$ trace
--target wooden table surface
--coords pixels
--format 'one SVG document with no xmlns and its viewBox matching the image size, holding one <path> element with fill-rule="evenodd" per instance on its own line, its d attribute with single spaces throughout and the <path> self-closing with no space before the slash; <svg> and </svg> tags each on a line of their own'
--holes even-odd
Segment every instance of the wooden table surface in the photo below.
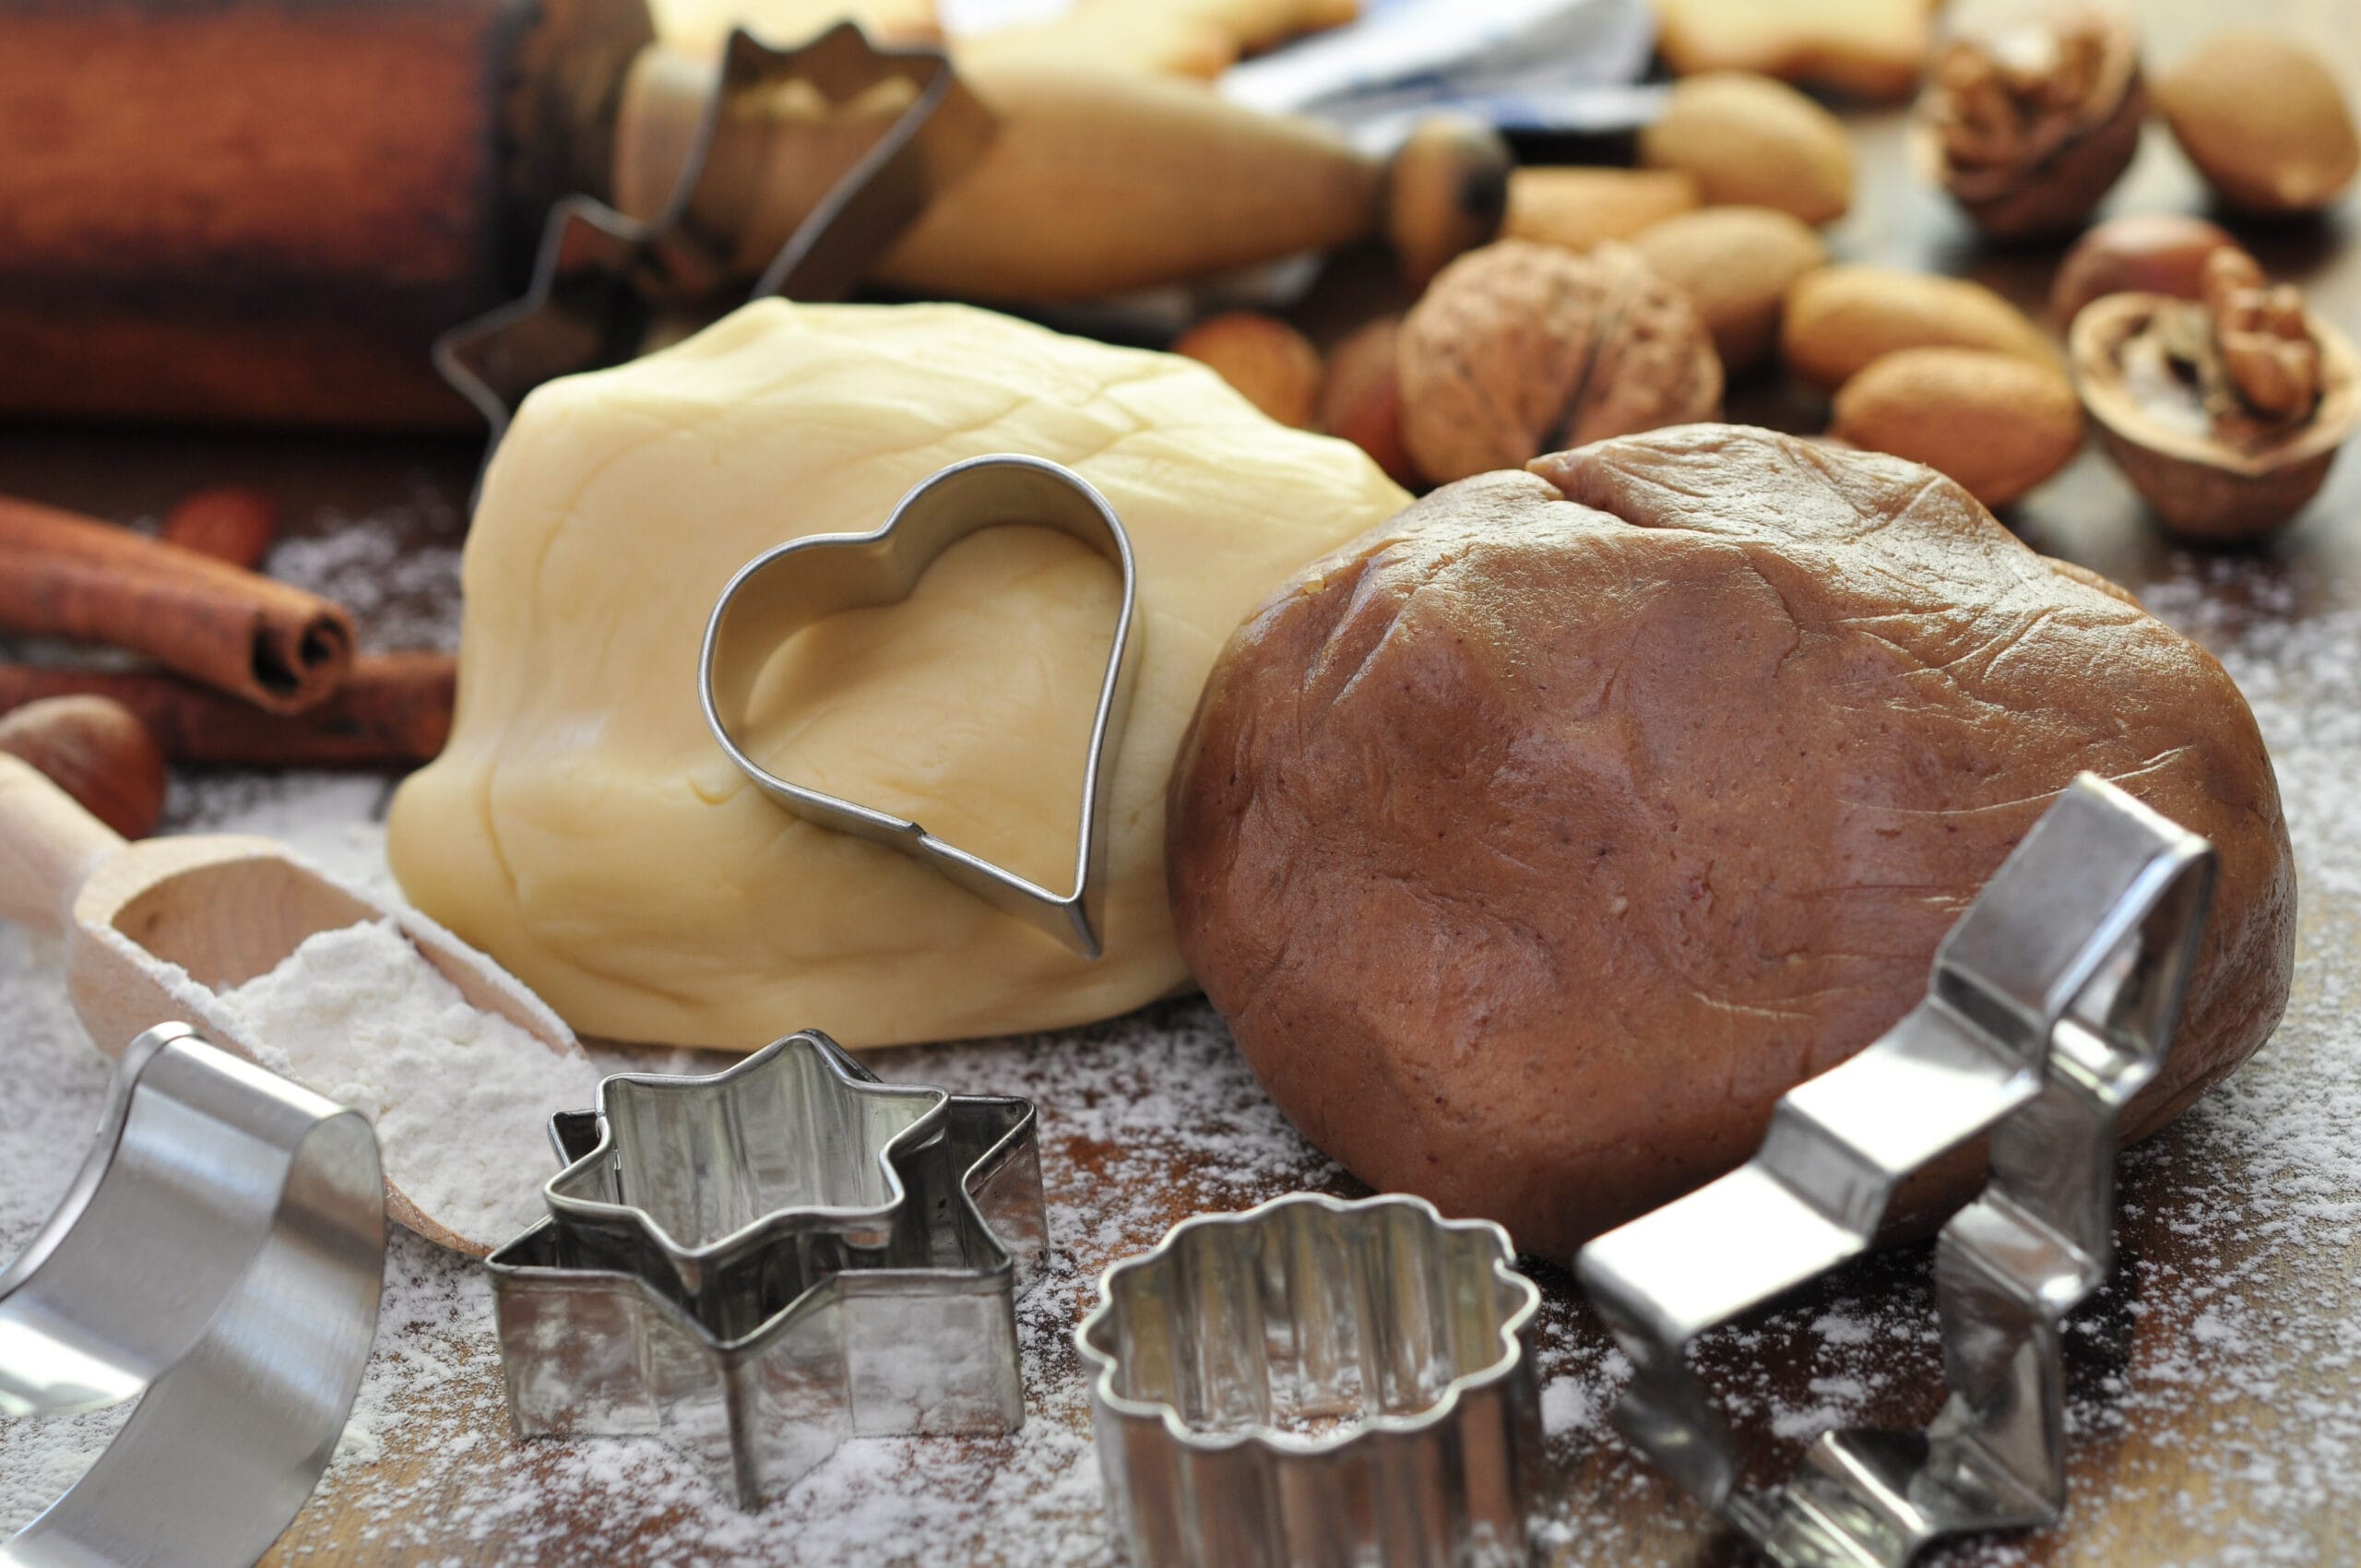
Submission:
<svg viewBox="0 0 2361 1568">
<path fill-rule="evenodd" d="M 2073 1334 L 2070 1512 L 2060 1527 L 1943 1549 L 1934 1562 L 2115 1565 L 2361 1562 L 2361 1155 L 2346 1159 L 2332 1129 L 2361 1122 L 2361 457 L 2349 456 L 2299 527 L 2249 552 L 2197 555 L 2171 546 L 2094 450 L 2008 517 L 2032 543 L 2113 576 L 2222 653 L 2255 701 L 2278 760 L 2304 881 L 2297 993 L 2277 1039 L 2228 1086 L 2125 1161 L 2120 1269 Z M 448 1360 L 413 1396 L 434 1419 L 389 1423 L 374 1458 L 337 1467 L 269 1561 L 310 1564 L 735 1562 L 1098 1563 L 1109 1560 L 1086 1447 L 1087 1418 L 1066 1336 L 1097 1270 L 1198 1209 L 1237 1207 L 1302 1184 L 1351 1192 L 1352 1182 L 1284 1130 L 1200 1002 L 1040 1040 L 927 1049 L 880 1060 L 888 1075 L 1040 1099 L 1059 1272 L 1024 1308 L 1030 1423 L 1025 1440 L 900 1445 L 804 1486 L 743 1525 L 690 1491 L 647 1491 L 560 1444 L 514 1450 L 501 1420 L 481 1281 L 405 1237 L 394 1258 L 406 1313 L 434 1314 Z M 413 534 L 447 549 L 474 457 L 467 444 L 18 427 L 0 432 L 0 489 L 131 521 L 201 481 L 273 486 L 303 532 L 397 514 Z M 1738 1408 L 1751 1460 L 1766 1474 L 1828 1422 L 1917 1425 L 1940 1385 L 1924 1246 L 1889 1253 L 1714 1343 L 1706 1364 Z M 1719 1563 L 1743 1555 L 1606 1431 L 1619 1360 L 1562 1274 L 1538 1266 L 1548 1297 L 1542 1355 L 1549 1425 L 1543 1557 L 1563 1564 Z M 2041 313 L 2055 251 L 1990 252 L 1904 167 L 1898 114 L 1856 114 L 1864 167 L 1854 214 L 1833 233 L 1841 255 L 1975 276 Z M 2361 226 L 2352 196 L 2326 222 L 2247 236 L 2270 270 L 2305 283 L 2322 315 L 2361 332 Z M 2361 86 L 2361 6 L 2258 0 L 2239 15 L 2276 17 L 2337 58 L 2350 92 Z M 2107 209 L 2201 209 L 2202 196 L 2166 135 L 2153 125 L 2139 162 Z M 2186 0 L 2148 6 L 2150 61 L 2178 61 L 2222 11 Z M 1809 429 L 1820 411 L 1779 387 L 1738 388 L 1733 413 Z"/>
</svg>

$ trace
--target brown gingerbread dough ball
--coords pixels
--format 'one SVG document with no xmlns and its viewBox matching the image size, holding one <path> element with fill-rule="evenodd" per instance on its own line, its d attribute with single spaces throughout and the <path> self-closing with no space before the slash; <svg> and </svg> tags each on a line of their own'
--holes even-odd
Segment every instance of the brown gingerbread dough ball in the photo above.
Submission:
<svg viewBox="0 0 2361 1568">
<path fill-rule="evenodd" d="M 1937 941 L 2076 772 L 2092 768 L 2214 843 L 2222 860 L 2217 897 L 2171 1056 L 2123 1122 L 2127 1141 L 2154 1131 L 2264 1042 L 2284 1009 L 2293 956 L 2296 881 L 2272 769 L 2252 716 L 2219 663 L 2103 579 L 2033 552 L 1954 483 L 1922 466 L 1737 426 L 1693 425 L 1608 441 L 1445 487 L 1298 576 L 1233 635 L 1206 687 L 1169 787 L 1167 864 L 1183 952 L 1270 1094 L 1311 1140 L 1369 1183 L 1505 1222 L 1522 1248 L 1553 1257 L 1745 1160 L 1780 1093 L 1864 1047 L 1923 996 Z M 1960 1160 L 1915 1197 L 1921 1212 L 1967 1197 L 1981 1175 Z"/>
</svg>

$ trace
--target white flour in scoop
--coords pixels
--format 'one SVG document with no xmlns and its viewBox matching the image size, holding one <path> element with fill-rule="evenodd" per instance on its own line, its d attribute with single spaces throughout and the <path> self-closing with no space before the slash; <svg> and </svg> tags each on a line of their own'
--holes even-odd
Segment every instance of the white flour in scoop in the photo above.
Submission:
<svg viewBox="0 0 2361 1568">
<path fill-rule="evenodd" d="M 389 919 L 313 934 L 272 970 L 217 997 L 214 1009 L 265 1065 L 368 1116 L 375 1126 L 387 1175 L 424 1214 L 461 1236 L 496 1246 L 523 1229 L 541 1214 L 539 1182 L 553 1167 L 544 1128 L 552 1110 L 589 1108 L 600 1074 L 587 1060 L 561 1056 L 516 1024 L 469 1004 Z"/>
</svg>

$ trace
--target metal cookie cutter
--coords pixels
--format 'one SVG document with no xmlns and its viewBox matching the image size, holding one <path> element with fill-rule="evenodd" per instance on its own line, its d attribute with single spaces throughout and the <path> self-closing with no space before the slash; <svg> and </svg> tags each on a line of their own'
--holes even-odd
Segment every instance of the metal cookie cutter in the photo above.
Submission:
<svg viewBox="0 0 2361 1568">
<path fill-rule="evenodd" d="M 308 1498 L 345 1424 L 374 1336 L 385 1249 L 382 1178 L 375 1138 L 365 1118 L 208 1046 L 184 1024 L 150 1028 L 127 1046 L 114 1072 L 98 1138 L 57 1209 L 0 1280 L 0 1415 L 63 1415 L 146 1396 L 97 1461 L 59 1500 L 0 1547 L 0 1563 L 34 1568 L 136 1562 L 167 1568 L 244 1568 L 262 1555 Z"/>
<path fill-rule="evenodd" d="M 1446 1221 L 1424 1199 L 1389 1194 L 1355 1202 L 1296 1193 L 1240 1214 L 1197 1217 L 1176 1226 L 1154 1250 L 1113 1265 L 1100 1278 L 1100 1302 L 1077 1330 L 1110 1513 L 1135 1568 L 1453 1568 L 1525 1562 L 1525 1470 L 1539 1448 L 1538 1395 L 1528 1352 L 1540 1293 L 1513 1265 L 1508 1234 L 1489 1221 Z"/>
<path fill-rule="evenodd" d="M 885 1085 L 822 1033 L 804 1030 L 713 1076 L 614 1075 L 602 1082 L 598 1111 L 553 1116 L 552 1134 L 567 1166 L 545 1185 L 552 1215 L 488 1258 L 510 1412 L 516 1435 L 661 1436 L 692 1455 L 749 1510 L 819 1464 L 848 1436 L 1014 1431 L 1024 1417 L 1014 1307 L 1047 1260 L 1047 1226 L 1031 1102 Z"/>
<path fill-rule="evenodd" d="M 735 766 L 777 802 L 809 821 L 890 846 L 916 858 L 979 897 L 1052 936 L 1087 959 L 1100 956 L 1099 918 L 1107 827 L 1107 784 L 1136 667 L 1135 568 L 1129 538 L 1112 508 L 1095 488 L 1070 469 L 1043 458 L 1004 453 L 974 457 L 945 467 L 910 491 L 881 527 L 870 533 L 814 535 L 777 546 L 746 564 L 724 588 L 707 625 L 700 664 L 700 699 L 711 731 Z M 905 600 L 935 556 L 961 539 L 995 526 L 1019 523 L 1053 527 L 1104 552 L 1121 571 L 1121 601 L 1086 757 L 1074 879 L 1068 891 L 1054 891 L 933 836 L 919 823 L 791 782 L 754 761 L 734 738 L 765 660 L 791 634 L 837 611 Z"/>
<path fill-rule="evenodd" d="M 1899 1568 L 1928 1542 L 1952 1533 L 2053 1523 L 2064 1504 L 2061 1321 L 2104 1277 L 2110 1263 L 2115 1129 L 2120 1109 L 2155 1073 L 2172 1034 L 2214 883 L 2211 847 L 2087 773 L 2042 817 L 1938 948 L 1928 999 L 1857 1057 L 1790 1091 L 1778 1104 L 1762 1150 L 1742 1169 L 1594 1241 L 1578 1256 L 1577 1274 L 1633 1364 L 1635 1376 L 1616 1414 L 1624 1432 L 1785 1568 Z M 1792 1484 L 1766 1491 L 1741 1488 L 1730 1437 L 1684 1355 L 1696 1336 L 1866 1250 L 1902 1177 L 1987 1131 L 1991 1178 L 1981 1198 L 1951 1219 L 1938 1241 L 1937 1277 L 1949 1402 L 1925 1433 L 1852 1431 L 1822 1435 Z"/>
<path fill-rule="evenodd" d="M 669 320 L 698 326 L 739 303 L 777 293 L 808 300 L 842 298 L 934 196 L 962 175 L 992 137 L 993 117 L 958 80 L 941 49 L 881 47 L 847 21 L 792 49 L 775 49 L 741 28 L 727 41 L 717 84 L 696 125 L 677 186 L 659 215 L 644 223 L 587 196 L 567 196 L 552 208 L 527 295 L 445 333 L 433 348 L 437 369 L 486 418 L 496 444 L 517 406 L 532 388 L 554 377 L 623 362 L 642 352 L 651 329 Z M 909 101 L 886 131 L 853 161 L 760 269 L 737 260 L 759 216 L 762 174 L 722 154 L 726 130 L 761 120 L 783 88 L 802 84 L 838 104 L 894 81 L 911 85 Z"/>
</svg>

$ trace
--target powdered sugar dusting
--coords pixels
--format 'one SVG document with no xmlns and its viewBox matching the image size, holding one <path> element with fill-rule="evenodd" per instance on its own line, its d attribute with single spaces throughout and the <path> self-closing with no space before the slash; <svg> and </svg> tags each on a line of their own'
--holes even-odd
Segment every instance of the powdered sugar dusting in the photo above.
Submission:
<svg viewBox="0 0 2361 1568">
<path fill-rule="evenodd" d="M 430 485 L 420 485 L 407 505 L 387 509 L 367 519 L 329 512 L 317 518 L 314 531 L 278 541 L 266 563 L 267 571 L 347 606 L 355 612 L 365 647 L 373 651 L 451 648 L 457 644 L 460 597 L 458 586 L 463 518 L 451 498 Z"/>
<path fill-rule="evenodd" d="M 1109 1564 L 1085 1393 L 1069 1338 L 1101 1268 L 1192 1211 L 1239 1208 L 1291 1187 L 1352 1188 L 1276 1116 L 1204 1004 L 1187 1000 L 1045 1039 L 890 1053 L 874 1059 L 887 1076 L 1038 1100 L 1055 1261 L 1019 1311 L 1028 1420 L 1005 1438 L 856 1440 L 756 1515 L 742 1515 L 689 1464 L 645 1442 L 513 1443 L 504 1426 L 488 1291 L 479 1267 L 397 1233 L 376 1352 L 339 1457 L 283 1545 L 291 1561 L 340 1546 L 339 1519 L 391 1558 L 481 1562 Z M 2260 1057 L 2124 1164 L 2121 1269 L 2070 1334 L 2070 1504 L 2061 1527 L 1966 1543 L 1934 1560 L 1948 1564 L 2157 1562 L 2243 1565 L 2361 1560 L 2350 1500 L 2361 1493 L 2361 612 L 2306 613 L 2312 595 L 2249 563 L 2205 563 L 2148 593 L 2158 611 L 2215 647 L 2253 703 L 2277 760 L 2303 876 L 2304 924 L 2296 991 L 2284 1027 Z M 1841 1424 L 1922 1422 L 1940 1390 L 1940 1352 L 1923 1246 L 1878 1256 L 1797 1301 L 1717 1335 L 1700 1359 L 1750 1443 L 1791 1464 L 1803 1439 Z M 1705 1551 L 1710 1522 L 1614 1437 L 1608 1416 L 1630 1372 L 1560 1271 L 1536 1266 L 1547 1297 L 1537 1330 L 1547 1454 L 1538 1521 L 1547 1561 L 1584 1568 L 1691 1559 Z M 0 1076 L 0 1247 L 22 1241 L 63 1187 L 95 1119 L 105 1074 L 66 1011 L 54 947 L 0 930 L 0 995 L 8 1002 L 12 1073 Z M 268 825 L 344 875 L 383 875 L 368 818 L 381 808 L 374 782 L 301 776 L 283 781 L 228 778 L 180 795 L 180 826 Z M 121 1412 L 64 1421 L 0 1422 L 0 1525 L 21 1523 L 101 1447 Z M 685 1055 L 602 1053 L 611 1065 L 707 1066 Z"/>
</svg>

